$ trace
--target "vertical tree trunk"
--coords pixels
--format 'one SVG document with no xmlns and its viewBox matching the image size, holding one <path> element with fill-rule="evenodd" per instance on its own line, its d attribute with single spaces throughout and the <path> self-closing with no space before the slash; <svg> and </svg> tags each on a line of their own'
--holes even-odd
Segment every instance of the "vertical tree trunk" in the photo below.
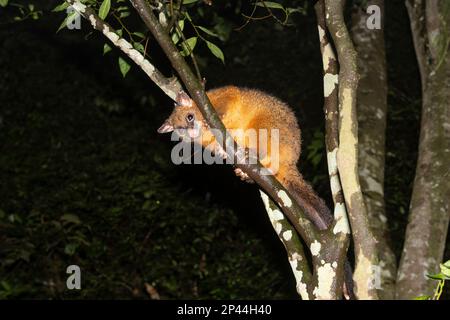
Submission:
<svg viewBox="0 0 450 320">
<path fill-rule="evenodd" d="M 419 153 L 410 208 L 410 213 L 397 280 L 396 297 L 400 299 L 409 299 L 422 295 L 432 295 L 435 282 L 426 278 L 424 274 L 437 272 L 443 256 L 450 214 L 450 104 L 450 55 L 449 50 L 450 4 L 448 0 L 412 0 L 406 2 L 410 18 L 414 43 L 421 74 L 422 84 L 422 109 L 421 130 L 419 144 Z"/>
<path fill-rule="evenodd" d="M 355 48 L 358 53 L 358 69 L 360 76 L 360 80 L 357 92 L 359 159 L 359 174 L 361 186 L 368 214 L 370 226 L 376 239 L 379 255 L 379 270 L 378 294 L 381 299 L 394 299 L 396 272 L 396 258 L 390 247 L 384 198 L 385 139 L 387 102 L 387 83 L 384 32 L 384 0 L 370 0 L 365 5 L 355 4 L 352 10 L 352 24 L 351 33 Z M 370 26 L 370 15 L 380 13 L 381 23 L 380 28 L 369 29 L 367 22 Z M 380 10 L 367 13 L 366 9 L 370 6 L 376 6 L 374 10 Z"/>
<path fill-rule="evenodd" d="M 339 148 L 337 156 L 337 163 L 352 231 L 355 250 L 355 271 L 353 276 L 355 287 L 355 294 L 358 299 L 377 299 L 378 295 L 373 285 L 375 278 L 373 265 L 378 265 L 378 256 L 375 239 L 370 228 L 367 212 L 360 186 L 358 171 L 358 128 L 356 106 L 356 96 L 359 78 L 357 70 L 357 55 L 345 24 L 343 11 L 344 1 L 330 0 L 325 0 L 326 16 L 327 25 L 336 47 L 340 69 L 339 74 Z"/>
</svg>

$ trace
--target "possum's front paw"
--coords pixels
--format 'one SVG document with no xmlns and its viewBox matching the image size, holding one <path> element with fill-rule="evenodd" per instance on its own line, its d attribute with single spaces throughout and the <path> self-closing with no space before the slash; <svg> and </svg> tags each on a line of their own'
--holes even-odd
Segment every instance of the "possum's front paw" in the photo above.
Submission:
<svg viewBox="0 0 450 320">
<path fill-rule="evenodd" d="M 223 148 L 223 147 L 218 144 L 214 147 L 214 153 L 224 159 L 227 159 L 228 155 L 226 151 Z"/>
<path fill-rule="evenodd" d="M 244 172 L 239 168 L 235 168 L 234 171 L 236 175 L 236 176 L 240 177 L 241 180 L 246 182 L 249 183 L 254 183 L 254 180 L 253 180 Z"/>
</svg>

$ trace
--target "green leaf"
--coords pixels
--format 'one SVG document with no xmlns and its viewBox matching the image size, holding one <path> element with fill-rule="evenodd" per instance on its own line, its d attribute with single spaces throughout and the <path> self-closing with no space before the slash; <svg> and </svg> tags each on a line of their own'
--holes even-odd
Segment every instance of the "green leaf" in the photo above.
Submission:
<svg viewBox="0 0 450 320">
<path fill-rule="evenodd" d="M 120 57 L 119 56 L 118 61 L 120 70 L 124 78 L 126 76 L 129 71 L 131 67 L 127 61 L 124 58 Z"/>
<path fill-rule="evenodd" d="M 76 243 L 70 243 L 65 246 L 64 251 L 67 255 L 71 256 L 75 254 L 77 249 L 79 245 Z"/>
<path fill-rule="evenodd" d="M 424 295 L 423 296 L 419 296 L 414 298 L 414 300 L 430 300 L 431 298 L 430 296 Z"/>
<path fill-rule="evenodd" d="M 133 45 L 134 48 L 143 54 L 144 54 L 145 48 L 142 44 L 138 42 L 134 42 Z"/>
<path fill-rule="evenodd" d="M 427 277 L 434 280 L 445 280 L 445 276 L 443 274 L 439 273 L 440 274 L 427 274 Z"/>
<path fill-rule="evenodd" d="M 130 12 L 126 11 L 122 12 L 121 11 L 119 17 L 122 19 L 127 17 L 130 16 Z"/>
<path fill-rule="evenodd" d="M 185 5 L 193 3 L 199 1 L 197 0 L 183 0 L 182 4 Z"/>
<path fill-rule="evenodd" d="M 207 45 L 210 50 L 212 54 L 222 61 L 224 64 L 224 55 L 221 49 L 211 42 L 207 41 Z"/>
<path fill-rule="evenodd" d="M 99 16 L 103 21 L 106 18 L 110 10 L 111 6 L 111 0 L 103 0 L 103 1 L 100 7 L 99 12 Z"/>
<path fill-rule="evenodd" d="M 446 280 L 450 279 L 450 264 L 448 260 L 446 263 L 442 264 L 440 264 L 440 268 L 441 274 L 443 274 L 446 278 Z"/>
<path fill-rule="evenodd" d="M 181 33 L 178 31 L 181 30 L 182 32 L 184 28 L 184 20 L 179 20 L 178 22 L 179 30 L 176 28 L 172 35 L 172 37 L 171 37 L 174 44 L 177 44 L 181 37 Z"/>
<path fill-rule="evenodd" d="M 111 51 L 112 50 L 111 46 L 107 43 L 105 43 L 104 46 L 103 51 L 103 55 L 104 55 Z"/>
<path fill-rule="evenodd" d="M 82 223 L 81 222 L 78 216 L 74 214 L 65 214 L 61 216 L 60 219 L 61 220 L 68 223 L 78 224 Z"/>
<path fill-rule="evenodd" d="M 305 14 L 305 10 L 302 8 L 286 8 L 286 13 L 289 15 L 293 13 L 296 13 Z"/>
<path fill-rule="evenodd" d="M 145 35 L 143 33 L 139 32 L 133 32 L 132 34 L 142 39 L 145 39 Z"/>
<path fill-rule="evenodd" d="M 176 44 L 177 44 L 180 38 L 180 35 L 179 37 L 178 32 L 175 32 L 173 33 L 171 38 L 173 43 Z"/>
<path fill-rule="evenodd" d="M 190 37 L 192 38 L 188 38 L 185 42 L 184 40 L 181 45 L 182 47 L 183 52 L 182 52 L 185 56 L 188 55 L 193 52 L 197 42 L 197 37 Z"/>
<path fill-rule="evenodd" d="M 214 37 L 219 37 L 219 35 L 210 30 L 206 28 L 201 26 L 197 26 L 197 28 L 198 28 L 207 34 Z"/>
<path fill-rule="evenodd" d="M 179 28 L 182 32 L 184 30 L 184 26 L 185 26 L 184 20 L 179 20 L 178 23 Z"/>
<path fill-rule="evenodd" d="M 121 6 L 116 9 L 117 12 L 128 11 L 129 9 L 129 7 L 127 6 Z"/>
<path fill-rule="evenodd" d="M 0 0 L 0 6 L 5 7 L 8 5 L 9 0 Z"/>
<path fill-rule="evenodd" d="M 72 12 L 66 16 L 66 17 L 59 27 L 57 31 L 57 33 L 62 29 L 64 28 L 75 19 L 78 15 L 79 14 L 75 11 Z"/>
<path fill-rule="evenodd" d="M 262 2 L 258 2 L 256 5 L 260 7 L 265 7 L 269 8 L 278 9 L 284 10 L 284 8 L 280 3 L 268 1 L 260 1 Z"/>
<path fill-rule="evenodd" d="M 11 286 L 5 281 L 3 280 L 0 282 L 3 288 L 7 291 L 11 291 Z"/>
</svg>

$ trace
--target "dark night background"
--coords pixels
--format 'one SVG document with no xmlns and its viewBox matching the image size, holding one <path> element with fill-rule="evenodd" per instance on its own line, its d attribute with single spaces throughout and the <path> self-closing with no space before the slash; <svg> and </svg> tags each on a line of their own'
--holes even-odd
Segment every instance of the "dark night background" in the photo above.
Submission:
<svg viewBox="0 0 450 320">
<path fill-rule="evenodd" d="M 295 282 L 286 259 L 284 249 L 272 229 L 263 208 L 256 188 L 237 179 L 230 167 L 198 165 L 174 166 L 170 160 L 171 141 L 169 135 L 157 135 L 156 130 L 171 110 L 172 103 L 135 65 L 124 80 L 117 66 L 118 51 L 102 56 L 104 36 L 91 31 L 84 20 L 82 31 L 55 31 L 64 17 L 60 14 L 47 14 L 40 20 L 0 24 L 0 298 L 148 298 L 148 284 L 155 288 L 162 298 L 296 298 Z M 323 145 L 322 70 L 314 12 L 310 5 L 307 15 L 296 15 L 294 27 L 282 27 L 271 20 L 252 22 L 240 31 L 232 31 L 228 42 L 220 44 L 226 56 L 226 65 L 200 49 L 201 67 L 209 88 L 229 84 L 258 88 L 273 94 L 286 101 L 297 112 L 303 135 L 303 151 L 300 169 L 323 197 L 330 199 Z M 386 202 L 394 250 L 400 255 L 416 162 L 420 111 L 420 83 L 404 1 L 388 0 L 386 4 L 385 32 L 389 79 L 386 181 Z M 68 291 L 65 286 L 66 267 L 71 264 L 80 265 L 82 272 L 82 291 Z M 242 19 L 229 6 L 218 4 L 221 14 L 234 29 L 242 24 Z M 169 66 L 154 43 L 150 45 L 156 64 Z M 58 2 L 51 1 L 47 9 L 53 8 Z"/>
</svg>

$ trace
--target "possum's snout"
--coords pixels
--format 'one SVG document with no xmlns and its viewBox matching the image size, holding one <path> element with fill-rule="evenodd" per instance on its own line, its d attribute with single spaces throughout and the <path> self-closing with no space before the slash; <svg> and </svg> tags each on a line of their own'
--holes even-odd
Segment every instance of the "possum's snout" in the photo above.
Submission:
<svg viewBox="0 0 450 320">
<path fill-rule="evenodd" d="M 159 133 L 165 133 L 172 132 L 174 129 L 173 125 L 171 125 L 167 120 L 166 123 L 165 121 L 157 131 Z"/>
</svg>

